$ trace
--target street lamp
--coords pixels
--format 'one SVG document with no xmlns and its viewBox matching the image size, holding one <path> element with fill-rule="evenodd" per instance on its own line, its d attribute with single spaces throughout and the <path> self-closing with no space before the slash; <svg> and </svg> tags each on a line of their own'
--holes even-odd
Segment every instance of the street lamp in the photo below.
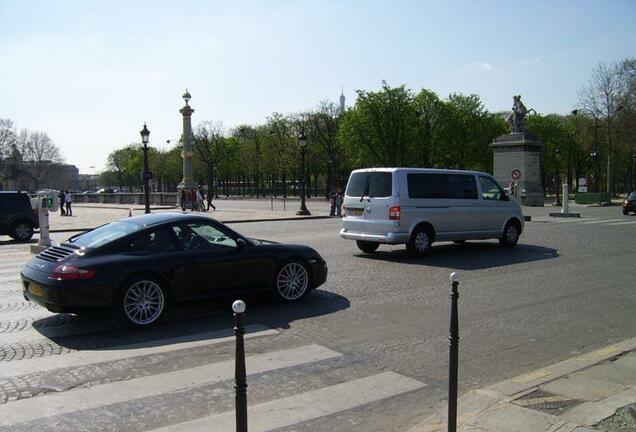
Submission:
<svg viewBox="0 0 636 432">
<path fill-rule="evenodd" d="M 146 214 L 150 213 L 149 190 L 149 181 L 152 177 L 152 173 L 148 170 L 148 145 L 150 132 L 147 128 L 145 122 L 143 128 L 140 132 L 142 140 L 143 145 L 142 149 L 144 158 L 144 169 L 143 174 L 144 186 L 145 208 L 145 212 Z"/>
<path fill-rule="evenodd" d="M 556 169 L 555 176 L 555 180 L 556 198 L 554 204 L 556 206 L 560 206 L 561 204 L 559 197 L 560 177 L 560 151 L 559 147 L 556 147 L 555 151 Z"/>
<path fill-rule="evenodd" d="M 636 190 L 636 154 L 632 154 L 632 190 Z"/>
<path fill-rule="evenodd" d="M 599 191 L 600 193 L 599 180 L 599 166 L 598 155 L 597 151 L 595 151 L 590 153 L 590 157 L 592 157 L 594 161 L 595 166 L 594 185 L 594 192 L 598 193 Z"/>
<path fill-rule="evenodd" d="M 296 214 L 299 215 L 310 215 L 310 213 L 306 207 L 305 198 L 305 183 L 306 169 L 305 164 L 306 154 L 307 138 L 302 130 L 299 137 L 299 143 L 301 151 L 301 168 L 300 189 L 300 193 L 301 205 L 299 209 Z"/>
</svg>

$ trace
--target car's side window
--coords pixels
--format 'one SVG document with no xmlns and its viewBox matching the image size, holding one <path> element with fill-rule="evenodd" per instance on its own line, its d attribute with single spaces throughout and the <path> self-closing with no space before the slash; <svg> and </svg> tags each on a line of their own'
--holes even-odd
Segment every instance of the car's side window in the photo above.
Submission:
<svg viewBox="0 0 636 432">
<path fill-rule="evenodd" d="M 174 235 L 168 228 L 159 228 L 158 229 L 145 232 L 135 237 L 126 247 L 126 252 L 138 252 L 157 253 L 177 250 L 177 246 Z"/>
<path fill-rule="evenodd" d="M 448 175 L 448 179 L 449 197 L 457 199 L 478 199 L 477 187 L 474 175 Z"/>
<path fill-rule="evenodd" d="M 236 241 L 217 228 L 204 222 L 193 222 L 172 227 L 179 240 L 184 250 L 207 249 L 232 249 L 237 247 Z"/>
<path fill-rule="evenodd" d="M 502 200 L 503 192 L 499 185 L 489 177 L 480 176 L 479 178 L 480 182 L 482 199 L 487 200 Z"/>
</svg>

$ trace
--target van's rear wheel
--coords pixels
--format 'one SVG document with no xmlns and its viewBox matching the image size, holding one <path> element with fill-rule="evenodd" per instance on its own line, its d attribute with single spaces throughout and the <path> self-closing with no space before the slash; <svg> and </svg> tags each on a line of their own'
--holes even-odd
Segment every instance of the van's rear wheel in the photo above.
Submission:
<svg viewBox="0 0 636 432">
<path fill-rule="evenodd" d="M 432 235 L 429 229 L 425 227 L 417 227 L 413 232 L 409 241 L 406 246 L 408 253 L 412 255 L 419 256 L 424 255 L 430 251 L 431 247 L 432 239 Z"/>
<path fill-rule="evenodd" d="M 499 242 L 502 247 L 509 248 L 516 246 L 519 238 L 519 228 L 517 224 L 513 222 L 508 222 L 504 230 L 502 237 L 499 238 Z"/>
<path fill-rule="evenodd" d="M 357 240 L 356 243 L 357 247 L 362 251 L 366 253 L 374 253 L 378 248 L 380 243 L 374 242 Z"/>
</svg>

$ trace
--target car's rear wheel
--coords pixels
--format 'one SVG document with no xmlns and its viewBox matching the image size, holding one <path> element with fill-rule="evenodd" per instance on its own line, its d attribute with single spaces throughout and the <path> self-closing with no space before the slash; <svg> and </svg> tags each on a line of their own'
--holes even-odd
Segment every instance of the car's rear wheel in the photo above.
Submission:
<svg viewBox="0 0 636 432">
<path fill-rule="evenodd" d="M 18 241 L 25 242 L 30 240 L 34 234 L 34 230 L 33 226 L 30 222 L 26 221 L 19 221 L 14 224 L 10 231 L 9 236 Z"/>
<path fill-rule="evenodd" d="M 510 248 L 514 247 L 518 243 L 519 235 L 519 228 L 517 224 L 513 222 L 508 222 L 504 229 L 503 235 L 499 239 L 500 245 L 506 248 Z"/>
<path fill-rule="evenodd" d="M 126 322 L 134 326 L 141 327 L 149 326 L 158 322 L 163 315 L 166 305 L 166 293 L 160 282 L 153 278 L 148 276 L 139 276 L 128 281 L 124 286 L 121 292 L 120 301 L 120 316 Z"/>
<path fill-rule="evenodd" d="M 432 236 L 430 230 L 425 227 L 417 227 L 413 232 L 409 241 L 406 246 L 407 250 L 409 254 L 417 256 L 421 256 L 426 254 L 431 250 Z"/>
<path fill-rule="evenodd" d="M 275 293 L 278 298 L 286 302 L 291 302 L 301 299 L 310 289 L 310 279 L 309 272 L 305 264 L 296 260 L 284 262 L 276 274 L 274 285 Z"/>
<path fill-rule="evenodd" d="M 375 252 L 378 248 L 380 243 L 367 241 L 357 240 L 356 243 L 357 247 L 362 251 L 366 253 L 371 253 Z"/>
</svg>

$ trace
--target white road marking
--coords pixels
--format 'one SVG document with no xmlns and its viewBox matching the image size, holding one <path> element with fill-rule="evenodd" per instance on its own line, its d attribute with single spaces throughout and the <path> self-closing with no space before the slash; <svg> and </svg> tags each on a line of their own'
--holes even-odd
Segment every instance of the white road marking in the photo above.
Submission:
<svg viewBox="0 0 636 432">
<path fill-rule="evenodd" d="M 91 409 L 153 396 L 185 389 L 197 385 L 212 384 L 232 379 L 234 375 L 235 360 L 227 361 L 137 378 L 125 381 L 103 384 L 88 388 L 83 388 L 15 401 L 0 406 L 0 425 L 8 426 L 16 423 L 34 420 L 55 415 L 61 415 L 77 411 Z M 333 358 L 341 356 L 341 354 L 318 345 L 309 345 L 296 348 L 253 355 L 246 358 L 246 367 L 249 374 L 265 372 Z M 388 382 L 377 384 L 384 387 Z"/>
<path fill-rule="evenodd" d="M 636 220 L 634 221 L 627 221 L 623 222 L 609 223 L 606 225 L 613 226 L 630 225 L 636 224 Z"/>
<path fill-rule="evenodd" d="M 622 221 L 625 219 L 600 219 L 602 220 L 590 221 L 586 222 L 582 222 L 582 224 L 593 224 L 602 223 L 613 222 Z"/>
<path fill-rule="evenodd" d="M 344 411 L 359 406 L 425 387 L 425 383 L 389 371 L 376 375 L 295 395 L 248 407 L 248 415 L 249 431 L 254 432 L 266 432 Z M 158 432 L 227 432 L 235 429 L 235 411 L 220 414 L 162 428 L 154 430 Z"/>
<path fill-rule="evenodd" d="M 62 368 L 79 367 L 100 362 L 107 362 L 197 347 L 232 342 L 234 338 L 232 329 L 225 329 L 216 331 L 195 334 L 171 338 L 161 339 L 88 351 L 78 351 L 63 355 L 35 358 L 19 361 L 0 363 L 0 376 L 4 377 L 19 376 L 34 373 L 44 372 Z M 279 334 L 277 331 L 259 324 L 245 326 L 246 331 L 245 339 Z"/>
</svg>

